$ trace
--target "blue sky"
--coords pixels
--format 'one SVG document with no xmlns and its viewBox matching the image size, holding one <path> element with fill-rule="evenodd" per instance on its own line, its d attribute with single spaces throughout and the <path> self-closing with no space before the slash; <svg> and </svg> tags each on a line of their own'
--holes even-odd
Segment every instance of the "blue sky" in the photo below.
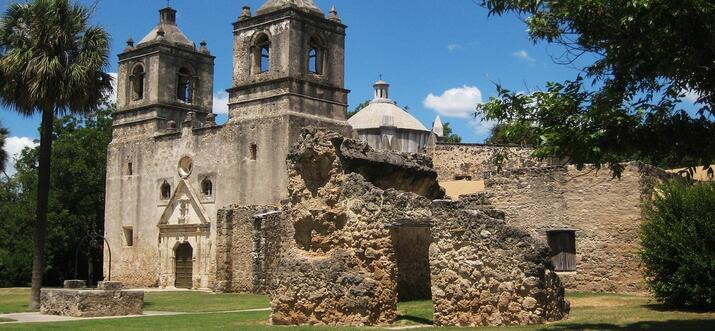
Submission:
<svg viewBox="0 0 715 331">
<path fill-rule="evenodd" d="M 543 87 L 546 81 L 572 79 L 578 74 L 576 69 L 554 63 L 552 57 L 562 53 L 559 47 L 533 43 L 528 40 L 525 24 L 514 16 L 488 18 L 487 11 L 479 6 L 480 0 L 314 0 L 326 13 L 332 4 L 336 5 L 343 23 L 348 25 L 346 47 L 346 88 L 352 90 L 349 100 L 351 107 L 372 98 L 372 84 L 381 76 L 391 84 L 391 97 L 429 127 L 438 113 L 468 142 L 481 142 L 488 136 L 488 125 L 473 118 L 469 115 L 476 104 L 495 94 L 495 82 L 515 90 L 528 90 Z M 178 10 L 178 25 L 196 44 L 205 39 L 211 52 L 216 56 L 215 80 L 217 110 L 221 108 L 222 92 L 231 85 L 232 24 L 240 14 L 242 5 L 247 4 L 255 10 L 266 0 L 213 0 L 207 1 L 173 0 L 170 5 Z M 112 37 L 111 72 L 117 72 L 117 54 L 124 48 L 128 36 L 138 41 L 158 23 L 158 10 L 167 4 L 161 0 L 82 0 L 86 5 L 96 4 L 94 21 L 108 30 Z M 37 128 L 40 118 L 23 118 L 6 109 L 0 109 L 0 121 L 11 130 L 11 153 L 38 137 Z M 10 1 L 2 0 L 3 11 Z M 219 120 L 225 120 L 225 114 Z"/>
</svg>

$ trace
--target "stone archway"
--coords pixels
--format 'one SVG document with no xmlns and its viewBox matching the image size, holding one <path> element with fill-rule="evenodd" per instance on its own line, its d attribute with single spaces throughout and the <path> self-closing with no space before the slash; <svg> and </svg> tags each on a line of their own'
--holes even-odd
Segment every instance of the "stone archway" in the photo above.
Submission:
<svg viewBox="0 0 715 331">
<path fill-rule="evenodd" d="M 185 288 L 189 289 L 193 288 L 193 248 L 188 242 L 178 245 L 175 251 L 175 288 Z"/>
</svg>

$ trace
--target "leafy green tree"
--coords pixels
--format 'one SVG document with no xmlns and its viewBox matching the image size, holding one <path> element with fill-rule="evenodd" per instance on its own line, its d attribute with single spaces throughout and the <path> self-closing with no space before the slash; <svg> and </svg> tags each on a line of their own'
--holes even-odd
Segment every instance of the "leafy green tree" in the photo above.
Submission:
<svg viewBox="0 0 715 331">
<path fill-rule="evenodd" d="M 355 115 L 361 110 L 368 106 L 370 104 L 370 100 L 365 100 L 367 101 L 364 101 L 355 107 L 354 110 L 350 111 L 348 111 L 347 116 L 348 120 L 349 119 Z"/>
<path fill-rule="evenodd" d="M 644 222 L 641 229 L 641 257 L 645 267 L 646 281 L 657 300 L 671 306 L 680 307 L 711 308 L 715 306 L 715 182 L 701 182 L 689 184 L 684 181 L 673 181 L 661 185 L 653 200 L 646 204 Z"/>
<path fill-rule="evenodd" d="M 485 141 L 487 144 L 502 145 L 536 146 L 539 142 L 539 137 L 537 128 L 519 123 L 501 123 L 492 127 L 490 135 Z"/>
<path fill-rule="evenodd" d="M 450 122 L 445 122 L 443 126 L 443 130 L 444 142 L 449 143 L 461 143 L 463 138 L 459 135 L 453 132 L 453 130 L 450 126 Z"/>
<path fill-rule="evenodd" d="M 45 283 L 54 286 L 62 285 L 62 280 L 74 277 L 75 269 L 75 249 L 81 244 L 78 267 L 79 275 L 89 280 L 101 278 L 102 250 L 99 246 L 89 247 L 82 240 L 85 234 L 92 230 L 103 233 L 106 162 L 107 147 L 111 139 L 111 114 L 114 106 L 103 108 L 94 114 L 70 115 L 56 120 L 53 131 L 54 141 L 52 153 L 54 164 L 51 173 L 51 187 L 49 195 L 47 251 L 45 255 Z M 7 239 L 0 242 L 0 286 L 24 286 L 30 281 L 29 274 L 31 264 L 28 255 L 16 253 L 30 250 L 32 246 L 32 223 L 38 179 L 37 174 L 39 147 L 24 150 L 16 163 L 17 173 L 7 181 L 0 183 L 0 236 Z"/>
<path fill-rule="evenodd" d="M 102 71 L 108 66 L 109 36 L 102 28 L 90 25 L 90 9 L 66 0 L 33 0 L 27 3 L 10 4 L 0 20 L 0 102 L 27 116 L 37 113 L 42 113 L 38 175 L 38 182 L 33 254 L 32 285 L 30 308 L 34 310 L 38 309 L 44 268 L 44 257 L 48 204 L 49 199 L 53 120 L 55 115 L 67 112 L 86 113 L 94 111 L 112 90 L 110 75 Z"/>
<path fill-rule="evenodd" d="M 6 169 L 5 167 L 9 157 L 6 151 L 5 152 L 5 147 L 6 139 L 9 134 L 9 132 L 6 128 L 2 127 L 1 121 L 0 123 L 0 172 L 1 172 L 6 175 L 5 171 Z"/>
<path fill-rule="evenodd" d="M 582 68 L 582 73 L 572 80 L 561 83 L 548 83 L 545 90 L 525 95 L 498 86 L 498 95 L 477 108 L 479 115 L 487 120 L 535 127 L 540 139 L 534 155 L 564 158 L 580 166 L 590 162 L 596 166 L 609 165 L 616 175 L 620 174 L 620 162 L 634 159 L 661 166 L 676 167 L 691 167 L 711 164 L 715 157 L 715 146 L 712 137 L 715 132 L 712 114 L 715 86 L 715 7 L 710 1 L 694 0 L 672 1 L 668 0 L 614 1 L 588 0 L 483 0 L 482 4 L 494 15 L 513 13 L 525 16 L 530 38 L 535 42 L 543 41 L 563 46 L 566 51 L 560 61 L 575 65 L 584 55 L 596 60 Z M 695 117 L 678 108 L 687 90 L 699 96 L 699 111 Z M 518 127 L 504 129 L 511 135 Z"/>
</svg>

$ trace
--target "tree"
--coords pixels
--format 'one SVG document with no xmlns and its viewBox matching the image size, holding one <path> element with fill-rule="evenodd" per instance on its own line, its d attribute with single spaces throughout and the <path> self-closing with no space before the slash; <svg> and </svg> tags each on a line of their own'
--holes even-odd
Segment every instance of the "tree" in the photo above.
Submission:
<svg viewBox="0 0 715 331">
<path fill-rule="evenodd" d="M 539 142 L 539 137 L 537 129 L 531 126 L 525 125 L 521 125 L 518 123 L 500 123 L 491 128 L 490 137 L 485 140 L 486 144 L 504 145 L 536 146 Z"/>
<path fill-rule="evenodd" d="M 34 235 L 31 300 L 29 305 L 32 310 L 38 309 L 44 268 L 44 255 L 50 182 L 52 134 L 54 115 L 68 112 L 85 113 L 94 112 L 112 89 L 110 75 L 102 71 L 108 66 L 109 36 L 102 28 L 90 25 L 90 10 L 78 4 L 71 3 L 67 0 L 33 0 L 27 3 L 10 4 L 0 22 L 0 102 L 27 116 L 37 113 L 42 113 L 37 191 L 36 218 Z"/>
<path fill-rule="evenodd" d="M 668 182 L 660 186 L 654 198 L 646 203 L 644 210 L 645 220 L 641 226 L 641 240 L 642 246 L 640 254 L 645 267 L 646 282 L 657 300 L 671 306 L 679 307 L 712 308 L 715 304 L 715 182 L 687 183 L 681 180 Z"/>
<path fill-rule="evenodd" d="M 5 150 L 5 145 L 6 139 L 9 133 L 9 132 L 6 128 L 2 127 L 1 121 L 0 123 L 0 172 L 4 173 L 5 175 L 6 165 L 9 156 Z"/>
<path fill-rule="evenodd" d="M 715 87 L 715 7 L 709 1 L 693 0 L 676 1 L 662 0 L 627 1 L 571 0 L 522 1 L 518 0 L 483 0 L 482 4 L 494 15 L 513 13 L 526 16 L 530 38 L 535 42 L 543 41 L 564 46 L 565 54 L 556 60 L 571 65 L 585 54 L 596 59 L 592 64 L 586 65 L 575 79 L 561 83 L 548 83 L 545 90 L 529 94 L 512 92 L 498 85 L 498 95 L 477 108 L 478 116 L 501 123 L 519 123 L 516 127 L 506 128 L 509 133 L 520 126 L 534 127 L 540 138 L 534 155 L 564 158 L 579 166 L 589 163 L 599 166 L 608 164 L 617 176 L 621 173 L 620 163 L 626 160 L 638 160 L 659 166 L 682 167 L 711 164 L 715 157 L 715 143 L 711 138 L 715 130 L 712 114 Z M 699 110 L 694 117 L 678 107 L 687 92 L 698 95 Z"/>
<path fill-rule="evenodd" d="M 443 130 L 444 142 L 447 143 L 461 143 L 463 138 L 459 135 L 454 133 L 451 127 L 449 122 L 445 122 L 443 126 Z"/>
<path fill-rule="evenodd" d="M 361 110 L 368 106 L 370 104 L 370 100 L 365 100 L 367 101 L 364 101 L 355 107 L 353 111 L 348 111 L 347 116 L 348 120 L 349 119 L 355 115 Z"/>
<path fill-rule="evenodd" d="M 101 277 L 102 249 L 97 246 L 89 248 L 86 241 L 82 241 L 84 235 L 93 229 L 103 234 L 106 162 L 107 148 L 112 136 L 111 114 L 114 106 L 106 106 L 95 113 L 63 116 L 54 121 L 52 158 L 55 162 L 51 170 L 51 183 L 48 207 L 48 231 L 45 259 L 45 285 L 61 286 L 64 279 L 75 277 L 75 250 L 80 245 L 78 276 L 91 281 Z M 6 181 L 0 182 L 0 238 L 5 238 L 0 243 L 0 287 L 25 286 L 30 282 L 30 260 L 27 254 L 17 254 L 32 249 L 32 223 L 38 179 L 37 170 L 39 155 L 39 147 L 24 149 L 16 163 L 17 172 Z"/>
</svg>

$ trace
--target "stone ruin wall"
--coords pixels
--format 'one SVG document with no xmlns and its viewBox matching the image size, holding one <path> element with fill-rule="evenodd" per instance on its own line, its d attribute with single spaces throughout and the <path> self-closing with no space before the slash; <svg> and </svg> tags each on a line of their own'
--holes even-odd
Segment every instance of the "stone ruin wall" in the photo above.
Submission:
<svg viewBox="0 0 715 331">
<path fill-rule="evenodd" d="M 434 225 L 432 233 L 434 243 L 430 248 L 434 313 L 435 325 L 446 326 L 525 325 L 560 320 L 569 313 L 569 305 L 564 299 L 564 289 L 549 260 L 549 249 L 542 243 L 533 239 L 525 232 L 505 224 L 504 214 L 490 206 L 485 196 L 480 195 L 457 201 L 435 201 L 431 209 Z"/>
<path fill-rule="evenodd" d="M 438 144 L 430 151 L 433 161 L 434 167 L 438 174 L 439 181 L 470 180 L 483 180 L 486 173 L 497 170 L 491 159 L 499 152 L 503 152 L 508 158 L 504 165 L 504 169 L 514 169 L 536 167 L 550 164 L 550 160 L 542 161 L 530 156 L 533 149 L 529 147 L 488 145 L 474 144 Z"/>
<path fill-rule="evenodd" d="M 609 169 L 579 171 L 574 166 L 562 167 L 537 168 L 514 170 L 490 175 L 486 182 L 486 188 L 495 207 L 505 212 L 508 223 L 525 230 L 533 237 L 546 243 L 548 229 L 575 229 L 576 247 L 576 272 L 558 272 L 567 288 L 582 291 L 617 292 L 641 292 L 646 290 L 642 275 L 642 268 L 638 255 L 639 228 L 642 220 L 641 207 L 643 199 L 651 196 L 654 183 L 667 175 L 661 169 L 633 163 L 628 164 L 620 179 L 613 179 Z"/>
<path fill-rule="evenodd" d="M 221 293 L 267 293 L 275 271 L 279 255 L 291 234 L 286 226 L 280 211 L 276 207 L 266 206 L 234 206 L 219 210 L 217 220 L 216 251 L 216 284 L 213 291 Z"/>
<path fill-rule="evenodd" d="M 435 322 L 439 325 L 491 325 L 530 324 L 561 319 L 568 314 L 569 307 L 563 296 L 563 287 L 553 272 L 546 247 L 523 232 L 505 225 L 502 214 L 490 208 L 463 202 L 431 201 L 444 193 L 435 189 L 436 176 L 427 159 L 415 160 L 396 153 L 372 151 L 367 145 L 327 132 L 305 129 L 302 135 L 303 140 L 289 155 L 290 198 L 284 207 L 285 220 L 295 229 L 294 241 L 281 258 L 272 287 L 272 323 L 282 325 L 371 325 L 388 324 L 395 321 L 400 277 L 399 248 L 392 239 L 396 230 L 431 227 L 433 241 L 428 251 L 431 268 L 431 290 L 435 304 Z M 409 183 L 421 193 L 398 191 L 394 187 Z"/>
</svg>

